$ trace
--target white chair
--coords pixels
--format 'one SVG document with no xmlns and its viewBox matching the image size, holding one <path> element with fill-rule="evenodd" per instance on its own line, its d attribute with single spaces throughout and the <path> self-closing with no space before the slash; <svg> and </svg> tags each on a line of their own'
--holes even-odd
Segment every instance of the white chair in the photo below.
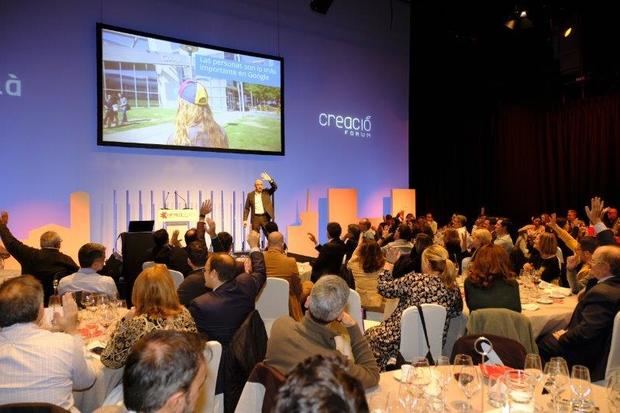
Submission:
<svg viewBox="0 0 620 413">
<path fill-rule="evenodd" d="M 612 372 L 616 370 L 620 370 L 620 312 L 618 312 L 615 317 L 613 326 L 610 351 L 608 356 L 606 368 L 605 379 L 598 382 L 595 384 L 600 384 L 604 386 L 607 382 L 611 376 Z"/>
<path fill-rule="evenodd" d="M 207 377 L 198 399 L 194 412 L 209 413 L 219 413 L 223 412 L 223 394 L 215 395 L 215 389 L 222 352 L 222 345 L 217 341 L 208 341 L 205 346 L 204 356 L 207 361 Z"/>
<path fill-rule="evenodd" d="M 410 361 L 418 357 L 424 357 L 428 351 L 421 322 L 419 316 L 417 307 L 411 306 L 404 311 L 401 317 L 401 331 L 400 352 L 405 360 Z M 422 304 L 421 306 L 424 313 L 425 322 L 432 354 L 434 359 L 442 354 L 442 344 L 443 330 L 446 318 L 446 308 L 437 304 Z"/>
<path fill-rule="evenodd" d="M 265 285 L 256 302 L 256 307 L 264 323 L 267 334 L 269 337 L 271 326 L 277 318 L 289 315 L 289 282 L 283 279 L 274 277 L 268 277 Z"/>
<path fill-rule="evenodd" d="M 142 270 L 146 270 L 144 269 L 151 267 L 155 265 L 155 262 L 153 261 L 144 261 L 142 265 Z"/>
<path fill-rule="evenodd" d="M 361 304 L 361 298 L 358 292 L 350 288 L 350 292 L 345 310 L 356 322 L 360 329 L 363 334 L 364 328 L 363 314 Z"/>
<path fill-rule="evenodd" d="M 171 276 L 173 280 L 175 285 L 175 289 L 178 289 L 179 285 L 183 282 L 184 278 L 184 276 L 181 272 L 174 270 L 170 270 L 169 268 L 169 273 Z"/>
</svg>

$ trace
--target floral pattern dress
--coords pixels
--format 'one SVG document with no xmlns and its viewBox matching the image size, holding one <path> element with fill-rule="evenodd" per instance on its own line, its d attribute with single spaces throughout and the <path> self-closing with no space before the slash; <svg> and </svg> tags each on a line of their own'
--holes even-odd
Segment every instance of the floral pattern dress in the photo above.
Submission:
<svg viewBox="0 0 620 413">
<path fill-rule="evenodd" d="M 401 334 L 400 326 L 402 313 L 409 307 L 419 304 L 438 304 L 446 307 L 447 313 L 443 334 L 443 342 L 445 342 L 450 320 L 456 317 L 462 312 L 463 303 L 460 291 L 456 285 L 452 288 L 446 287 L 438 276 L 421 274 L 413 272 L 395 280 L 389 271 L 385 271 L 379 276 L 378 290 L 380 294 L 386 298 L 399 298 L 399 304 L 391 315 L 378 326 L 370 329 L 365 333 L 381 371 L 385 370 L 390 358 L 396 357 L 399 351 Z"/>
<path fill-rule="evenodd" d="M 106 367 L 115 369 L 123 367 L 135 343 L 146 334 L 154 330 L 173 330 L 193 332 L 197 332 L 196 325 L 189 311 L 183 306 L 182 311 L 174 317 L 165 318 L 142 314 L 128 319 L 124 318 L 121 319 L 111 337 L 106 347 L 101 354 L 101 361 Z"/>
</svg>

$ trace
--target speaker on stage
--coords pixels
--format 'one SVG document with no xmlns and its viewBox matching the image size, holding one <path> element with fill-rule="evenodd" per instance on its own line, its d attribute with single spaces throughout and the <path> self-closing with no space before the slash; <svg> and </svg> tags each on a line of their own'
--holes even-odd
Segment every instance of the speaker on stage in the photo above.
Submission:
<svg viewBox="0 0 620 413">
<path fill-rule="evenodd" d="M 131 292 L 136 278 L 142 270 L 142 263 L 149 260 L 148 253 L 154 247 L 153 232 L 126 232 L 121 234 L 123 265 L 122 270 L 122 274 L 125 284 L 122 294 L 125 298 L 129 306 L 131 306 Z"/>
</svg>

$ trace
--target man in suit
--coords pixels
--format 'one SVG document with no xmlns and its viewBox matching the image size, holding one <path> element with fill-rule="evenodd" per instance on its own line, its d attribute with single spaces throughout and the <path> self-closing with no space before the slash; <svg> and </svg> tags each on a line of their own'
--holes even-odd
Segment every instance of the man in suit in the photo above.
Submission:
<svg viewBox="0 0 620 413">
<path fill-rule="evenodd" d="M 290 316 L 299 321 L 303 315 L 301 307 L 301 304 L 310 291 L 311 286 L 307 288 L 305 295 L 302 286 L 297 266 L 296 260 L 292 257 L 288 257 L 284 252 L 284 237 L 280 232 L 274 231 L 269 234 L 268 239 L 268 249 L 264 254 L 267 276 L 280 278 L 289 282 L 289 312 Z"/>
<path fill-rule="evenodd" d="M 235 258 L 227 254 L 213 254 L 209 257 L 204 273 L 206 287 L 213 290 L 194 299 L 189 306 L 189 310 L 195 320 L 198 331 L 207 336 L 209 340 L 217 340 L 224 346 L 228 345 L 237 330 L 255 307 L 255 300 L 266 279 L 266 274 L 264 258 L 258 247 L 259 235 L 256 231 L 252 231 L 248 236 L 247 241 L 251 249 L 250 254 L 251 270 L 236 276 Z"/>
<path fill-rule="evenodd" d="M 22 274 L 27 274 L 32 275 L 41 282 L 43 286 L 45 303 L 47 303 L 48 299 L 54 292 L 53 288 L 54 278 L 60 279 L 64 276 L 77 272 L 79 267 L 72 258 L 64 254 L 59 251 L 62 241 L 59 235 L 53 231 L 48 231 L 42 234 L 40 238 L 40 249 L 34 248 L 24 244 L 15 238 L 10 231 L 8 227 L 9 216 L 7 212 L 3 211 L 0 216 L 0 237 L 9 253 L 19 262 L 22 268 Z"/>
<path fill-rule="evenodd" d="M 255 190 L 249 193 L 247 196 L 244 209 L 244 227 L 251 223 L 252 230 L 259 232 L 262 228 L 265 235 L 267 232 L 264 228 L 265 224 L 274 219 L 274 210 L 271 196 L 277 190 L 277 186 L 274 180 L 265 172 L 263 172 L 260 179 L 255 180 Z M 270 188 L 265 190 L 263 187 L 263 180 L 270 182 Z"/>
<path fill-rule="evenodd" d="M 308 233 L 309 239 L 315 243 L 315 249 L 319 252 L 319 256 L 312 265 L 311 281 L 314 283 L 323 275 L 328 274 L 332 274 L 336 275 L 340 274 L 341 267 L 343 263 L 343 258 L 346 253 L 346 247 L 344 243 L 340 238 L 342 231 L 340 224 L 335 222 L 330 222 L 327 226 L 327 231 L 329 239 L 327 243 L 323 245 L 318 244 L 316 237 L 312 234 Z"/>
<path fill-rule="evenodd" d="M 575 309 L 567 328 L 539 338 L 538 345 L 542 357 L 547 360 L 555 356 L 560 356 L 565 358 L 570 366 L 577 364 L 588 366 L 592 381 L 597 381 L 604 378 L 608 355 L 610 350 L 614 318 L 620 309 L 620 247 L 614 246 L 603 246 L 596 249 L 592 257 L 590 275 L 596 279 L 596 283 L 587 290 Z M 596 349 L 597 351 L 584 351 L 584 349 Z"/>
</svg>

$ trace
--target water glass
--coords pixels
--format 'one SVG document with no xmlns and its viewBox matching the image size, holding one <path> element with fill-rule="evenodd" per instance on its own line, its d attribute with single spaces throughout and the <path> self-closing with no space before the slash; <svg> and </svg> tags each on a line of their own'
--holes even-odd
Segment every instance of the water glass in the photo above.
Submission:
<svg viewBox="0 0 620 413">
<path fill-rule="evenodd" d="M 589 397 L 592 390 L 589 370 L 586 366 L 580 365 L 574 365 L 572 368 L 570 387 L 573 395 L 573 411 L 582 412 L 587 412 L 592 411 L 593 405 Z"/>
<path fill-rule="evenodd" d="M 369 409 L 370 413 L 386 413 L 390 411 L 389 402 L 389 394 L 375 393 L 370 396 L 369 401 Z"/>
<path fill-rule="evenodd" d="M 545 376 L 544 388 L 552 395 L 552 408 L 557 412 L 561 411 L 562 407 L 561 398 L 561 394 L 565 389 L 569 382 L 568 368 L 565 360 L 560 357 L 555 357 L 545 364 L 544 374 Z"/>
<path fill-rule="evenodd" d="M 54 317 L 55 313 L 61 314 L 62 312 L 62 300 L 60 295 L 53 295 L 49 297 L 48 307 L 50 312 L 51 312 L 51 318 L 50 322 L 52 326 L 55 326 L 56 324 Z"/>
<path fill-rule="evenodd" d="M 534 410 L 533 398 L 534 394 L 534 381 L 528 373 L 522 370 L 512 370 L 504 373 L 503 380 L 507 389 L 508 398 L 507 399 L 509 412 L 533 412 Z"/>
</svg>

